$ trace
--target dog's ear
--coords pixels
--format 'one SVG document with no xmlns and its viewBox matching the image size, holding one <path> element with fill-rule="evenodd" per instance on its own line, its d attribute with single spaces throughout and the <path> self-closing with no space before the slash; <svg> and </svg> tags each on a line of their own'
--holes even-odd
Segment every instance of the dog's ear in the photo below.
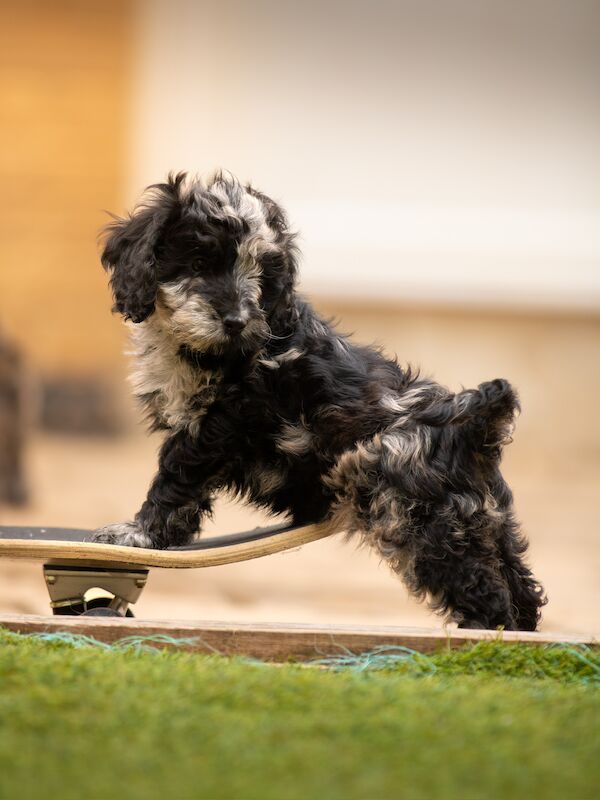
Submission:
<svg viewBox="0 0 600 800">
<path fill-rule="evenodd" d="M 297 251 L 294 234 L 288 233 L 282 233 L 278 238 L 276 249 L 265 254 L 261 260 L 263 273 L 267 279 L 263 289 L 263 301 L 270 320 L 270 325 L 277 327 L 288 322 L 293 305 L 293 300 L 297 270 L 296 257 Z"/>
<path fill-rule="evenodd" d="M 103 267 L 111 273 L 110 282 L 114 300 L 113 309 L 135 323 L 144 321 L 154 310 L 158 284 L 156 256 L 157 247 L 166 227 L 179 213 L 181 202 L 181 189 L 186 174 L 169 175 L 166 183 L 149 186 L 140 205 L 126 218 L 117 218 L 104 229 L 104 246 L 101 258 Z"/>
<path fill-rule="evenodd" d="M 290 319 L 293 307 L 293 299 L 297 270 L 297 261 L 298 249 L 296 245 L 296 235 L 290 231 L 286 214 L 282 207 L 268 196 L 248 184 L 245 189 L 260 201 L 263 207 L 267 224 L 273 232 L 275 248 L 267 250 L 260 259 L 264 275 L 267 279 L 263 288 L 263 302 L 269 318 L 269 324 L 274 332 L 284 330 Z"/>
</svg>

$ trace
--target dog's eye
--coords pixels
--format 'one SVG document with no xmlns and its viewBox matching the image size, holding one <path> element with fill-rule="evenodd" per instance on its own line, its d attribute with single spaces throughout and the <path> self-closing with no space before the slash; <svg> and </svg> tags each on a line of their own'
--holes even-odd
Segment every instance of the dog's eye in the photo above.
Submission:
<svg viewBox="0 0 600 800">
<path fill-rule="evenodd" d="M 194 273 L 198 273 L 212 269 L 218 264 L 222 256 L 222 247 L 218 240 L 212 236 L 198 236 L 192 259 L 192 269 Z"/>
</svg>

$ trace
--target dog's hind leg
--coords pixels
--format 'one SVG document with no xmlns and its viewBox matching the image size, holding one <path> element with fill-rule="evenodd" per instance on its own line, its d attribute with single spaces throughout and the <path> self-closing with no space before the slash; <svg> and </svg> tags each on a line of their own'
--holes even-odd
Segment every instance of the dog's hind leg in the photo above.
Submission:
<svg viewBox="0 0 600 800">
<path fill-rule="evenodd" d="M 426 597 L 431 607 L 465 628 L 495 629 L 499 627 L 514 631 L 518 626 L 513 607 L 513 601 L 509 585 L 503 572 L 495 543 L 489 533 L 476 526 L 472 528 L 459 528 L 441 518 L 436 520 L 435 513 L 427 524 L 412 534 L 412 556 L 403 572 L 404 580 L 417 597 Z"/>
<path fill-rule="evenodd" d="M 361 533 L 364 541 L 373 547 L 402 579 L 413 595 L 420 600 L 425 599 L 432 609 L 442 614 L 462 627 L 472 628 L 516 630 L 520 624 L 515 612 L 510 585 L 499 556 L 497 545 L 491 535 L 477 524 L 470 528 L 462 527 L 442 510 L 417 502 L 407 502 L 398 496 L 397 490 L 387 487 L 372 497 L 368 508 L 350 510 L 337 508 L 338 521 L 344 520 L 346 530 Z"/>
<path fill-rule="evenodd" d="M 427 447 L 427 431 L 420 429 L 410 433 L 394 434 L 394 442 L 387 435 L 377 436 L 342 456 L 326 480 L 337 497 L 332 513 L 336 526 L 349 532 L 362 534 L 363 539 L 377 550 L 418 599 L 428 599 L 432 608 L 464 627 L 516 629 L 517 625 L 509 583 L 503 569 L 497 543 L 498 519 L 486 509 L 483 497 L 475 492 L 461 494 L 435 493 L 432 486 L 427 496 L 417 489 L 426 482 L 427 476 L 414 461 L 410 464 L 412 453 L 417 458 Z M 402 455 L 404 468 L 401 472 L 390 462 L 389 456 Z M 413 487 L 406 477 L 410 468 L 417 479 Z"/>
<path fill-rule="evenodd" d="M 523 557 L 528 548 L 528 543 L 521 531 L 512 509 L 512 493 L 498 473 L 498 478 L 491 487 L 489 500 L 494 503 L 501 521 L 497 533 L 497 544 L 502 572 L 509 586 L 518 630 L 535 631 L 539 622 L 541 609 L 547 602 L 542 585 L 534 577 Z"/>
<path fill-rule="evenodd" d="M 542 586 L 535 578 L 522 557 L 528 546 L 526 541 L 520 532 L 518 525 L 512 516 L 507 520 L 498 542 L 503 571 L 510 590 L 518 630 L 529 631 L 535 631 L 540 620 L 541 608 L 546 604 L 547 600 Z"/>
<path fill-rule="evenodd" d="M 375 534 L 374 545 L 395 572 L 401 576 L 411 592 L 419 599 L 426 599 L 431 608 L 445 615 L 461 627 L 488 629 L 502 627 L 510 631 L 517 628 L 510 587 L 502 568 L 495 539 L 491 531 L 481 522 L 484 515 L 476 514 L 470 525 L 459 518 L 447 504 L 440 506 L 413 501 L 406 504 L 405 518 L 400 522 L 392 504 L 390 513 L 372 518 L 365 528 L 367 541 Z"/>
</svg>

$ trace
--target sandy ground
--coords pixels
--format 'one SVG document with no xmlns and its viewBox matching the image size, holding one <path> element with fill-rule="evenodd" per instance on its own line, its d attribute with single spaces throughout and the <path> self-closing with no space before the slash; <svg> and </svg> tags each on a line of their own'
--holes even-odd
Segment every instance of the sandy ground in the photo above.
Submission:
<svg viewBox="0 0 600 800">
<path fill-rule="evenodd" d="M 440 625 L 436 617 L 409 597 L 404 587 L 374 555 L 339 536 L 284 553 L 253 561 L 203 570 L 153 570 L 148 586 L 136 607 L 136 616 L 150 618 L 391 624 L 398 625 Z M 551 480 L 546 470 L 536 472 L 507 460 L 505 472 L 514 488 L 518 511 L 531 541 L 531 560 L 550 597 L 543 619 L 543 630 L 600 634 L 600 561 L 598 475 Z M 36 497 L 29 507 L 20 510 L 2 509 L 1 523 L 89 527 L 130 517 L 139 505 L 154 469 L 157 440 L 134 435 L 115 440 L 38 437 L 30 445 L 30 474 Z M 39 565 L 4 561 L 0 563 L 0 612 L 47 613 L 47 599 Z M 214 521 L 205 526 L 206 534 L 245 530 L 268 521 L 253 509 L 222 500 L 218 505 Z"/>
</svg>

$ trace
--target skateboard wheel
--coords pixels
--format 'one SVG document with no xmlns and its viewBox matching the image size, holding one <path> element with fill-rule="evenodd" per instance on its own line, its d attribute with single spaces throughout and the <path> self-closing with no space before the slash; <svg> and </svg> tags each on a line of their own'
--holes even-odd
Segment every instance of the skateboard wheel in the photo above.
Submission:
<svg viewBox="0 0 600 800">
<path fill-rule="evenodd" d="M 133 613 L 129 607 L 125 614 L 109 607 L 110 599 L 103 597 L 98 597 L 87 602 L 86 609 L 82 612 L 81 616 L 93 616 L 134 617 Z"/>
<path fill-rule="evenodd" d="M 55 615 L 76 616 L 94 616 L 135 617 L 132 611 L 129 607 L 125 614 L 109 607 L 110 602 L 110 598 L 99 597 L 87 602 L 73 603 L 52 609 Z"/>
</svg>

